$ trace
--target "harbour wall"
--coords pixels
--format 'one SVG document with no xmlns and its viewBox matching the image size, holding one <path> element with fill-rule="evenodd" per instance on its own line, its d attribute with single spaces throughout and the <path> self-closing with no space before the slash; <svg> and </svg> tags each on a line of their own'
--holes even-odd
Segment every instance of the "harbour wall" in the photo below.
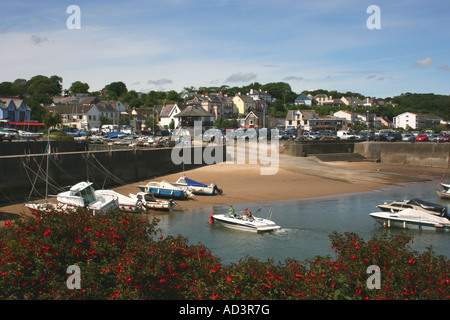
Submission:
<svg viewBox="0 0 450 320">
<path fill-rule="evenodd" d="M 400 164 L 422 166 L 445 168 L 450 164 L 450 143 L 416 142 L 417 143 L 403 142 L 362 142 L 358 143 L 355 143 L 354 152 L 362 155 L 367 159 L 379 160 L 381 163 L 394 164 Z"/>
<path fill-rule="evenodd" d="M 204 153 L 206 147 L 193 147 L 189 149 L 191 153 L 190 157 L 191 161 L 179 164 L 175 164 L 172 160 L 172 148 L 144 149 L 133 149 L 90 151 L 56 152 L 52 142 L 52 155 L 49 159 L 49 194 L 54 195 L 58 192 L 60 187 L 70 186 L 81 181 L 89 180 L 94 183 L 95 188 L 110 188 L 130 183 L 152 179 L 161 176 L 189 170 L 206 165 L 205 157 L 198 158 L 199 152 Z M 45 173 L 47 165 L 47 155 L 40 150 L 40 154 L 27 154 L 23 151 L 18 155 L 0 156 L 0 206 L 24 202 L 27 197 L 36 198 L 42 198 L 45 194 Z M 216 157 L 213 151 L 212 155 L 217 163 L 221 161 Z M 223 147 L 223 158 L 226 154 L 225 146 Z M 31 193 L 33 184 L 36 188 Z"/>
<path fill-rule="evenodd" d="M 334 158 L 346 161 L 343 155 L 347 154 L 349 159 L 356 154 L 363 156 L 366 160 L 377 161 L 388 164 L 399 164 L 434 167 L 445 168 L 450 164 L 450 143 L 418 142 L 414 143 L 406 142 L 380 142 L 354 141 L 350 142 L 338 141 L 332 142 L 321 141 L 317 142 L 292 142 L 284 144 L 279 151 L 283 154 L 292 156 L 305 157 L 315 155 L 338 155 L 342 156 Z"/>
<path fill-rule="evenodd" d="M 316 142 L 289 142 L 281 146 L 280 153 L 287 155 L 294 156 L 304 157 L 315 154 L 321 154 L 344 153 L 354 153 L 355 142 L 333 141 L 318 141 Z"/>
</svg>

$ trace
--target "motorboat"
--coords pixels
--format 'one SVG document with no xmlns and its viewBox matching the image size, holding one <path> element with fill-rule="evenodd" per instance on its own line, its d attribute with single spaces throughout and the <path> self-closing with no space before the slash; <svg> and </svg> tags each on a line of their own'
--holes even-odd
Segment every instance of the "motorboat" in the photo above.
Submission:
<svg viewBox="0 0 450 320">
<path fill-rule="evenodd" d="M 154 195 L 151 193 L 143 192 L 139 192 L 136 194 L 129 194 L 130 198 L 134 199 L 141 204 L 143 208 L 147 210 L 151 209 L 156 210 L 169 210 L 178 205 L 173 199 L 168 200 L 164 200 L 156 199 Z"/>
<path fill-rule="evenodd" d="M 24 205 L 31 210 L 35 215 L 39 212 L 64 212 L 69 213 L 67 212 L 73 211 L 73 207 L 69 206 L 66 204 L 51 202 L 46 201 L 38 203 L 34 202 L 29 202 Z"/>
<path fill-rule="evenodd" d="M 71 187 L 69 191 L 65 191 L 57 194 L 56 197 L 59 203 L 65 204 L 69 207 L 78 208 L 86 208 L 91 211 L 95 213 L 100 212 L 114 211 L 119 208 L 119 204 L 118 197 L 112 194 L 104 193 L 100 190 L 94 190 L 91 182 L 79 182 Z"/>
<path fill-rule="evenodd" d="M 396 212 L 401 211 L 405 209 L 413 209 L 425 212 L 431 214 L 439 216 L 446 216 L 448 212 L 446 206 L 440 205 L 426 201 L 416 198 L 412 199 L 403 201 L 395 201 L 390 203 L 386 203 L 376 206 L 380 209 L 385 212 Z"/>
<path fill-rule="evenodd" d="M 176 182 L 172 183 L 174 186 L 185 187 L 193 193 L 195 194 L 208 195 L 212 195 L 215 193 L 221 194 L 222 190 L 218 188 L 216 184 L 212 183 L 209 185 L 204 184 L 188 178 L 184 176 L 181 176 Z"/>
<path fill-rule="evenodd" d="M 136 213 L 146 211 L 143 207 L 142 201 L 139 201 L 139 199 L 134 198 L 130 196 L 126 196 L 117 192 L 113 190 L 97 190 L 96 192 L 101 195 L 103 196 L 110 197 L 117 197 L 118 201 L 119 209 L 123 211 Z"/>
<path fill-rule="evenodd" d="M 217 222 L 222 225 L 229 228 L 253 232 L 263 232 L 276 230 L 281 228 L 277 225 L 271 219 L 272 212 L 272 208 L 270 208 L 269 214 L 267 219 L 261 218 L 256 216 L 257 213 L 260 212 L 261 208 L 259 208 L 256 213 L 249 217 L 245 214 L 239 214 L 233 215 L 229 213 L 223 214 L 217 214 L 213 213 L 210 217 L 210 223 Z"/>
<path fill-rule="evenodd" d="M 396 227 L 406 229 L 429 230 L 435 231 L 440 230 L 450 231 L 450 221 L 447 216 L 439 216 L 422 211 L 409 208 L 400 211 L 388 212 L 383 211 L 370 213 L 370 216 L 376 220 L 379 223 L 385 227 Z"/>
<path fill-rule="evenodd" d="M 441 198 L 446 199 L 450 199 L 450 185 L 448 184 L 441 183 L 440 186 L 443 188 L 440 190 L 436 190 L 437 193 Z"/>
<path fill-rule="evenodd" d="M 189 191 L 187 187 L 182 187 L 176 186 L 164 180 L 160 182 L 152 181 L 148 183 L 144 186 L 141 185 L 137 187 L 143 192 L 151 193 L 159 197 L 177 199 L 185 199 L 194 195 L 191 191 Z"/>
</svg>

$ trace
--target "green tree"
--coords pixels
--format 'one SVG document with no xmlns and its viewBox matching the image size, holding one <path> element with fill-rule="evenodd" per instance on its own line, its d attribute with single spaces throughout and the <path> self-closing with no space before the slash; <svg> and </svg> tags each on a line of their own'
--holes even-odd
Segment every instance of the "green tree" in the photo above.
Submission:
<svg viewBox="0 0 450 320">
<path fill-rule="evenodd" d="M 118 122 L 118 125 L 130 125 L 130 117 L 127 115 L 120 115 Z"/>
<path fill-rule="evenodd" d="M 104 89 L 105 91 L 106 89 L 108 98 L 113 99 L 111 100 L 116 100 L 124 94 L 128 92 L 128 90 L 126 86 L 123 82 L 119 81 L 120 82 L 113 82 L 105 86 Z"/>
<path fill-rule="evenodd" d="M 27 93 L 33 96 L 45 95 L 49 96 L 53 96 L 58 95 L 62 93 L 62 78 L 54 75 L 49 78 L 42 75 L 38 75 L 31 78 L 27 83 Z"/>
<path fill-rule="evenodd" d="M 43 120 L 45 125 L 48 128 L 52 128 L 50 127 L 56 128 L 57 125 L 62 123 L 62 121 L 61 116 L 57 113 L 51 112 L 47 112 L 45 115 Z"/>
<path fill-rule="evenodd" d="M 159 125 L 157 119 L 153 115 L 149 115 L 146 120 L 145 123 L 146 127 L 152 129 L 154 128 L 157 129 L 159 128 Z"/>
<path fill-rule="evenodd" d="M 73 94 L 82 93 L 88 93 L 89 87 L 89 85 L 80 81 L 76 81 L 74 82 L 73 82 L 69 89 Z"/>
</svg>

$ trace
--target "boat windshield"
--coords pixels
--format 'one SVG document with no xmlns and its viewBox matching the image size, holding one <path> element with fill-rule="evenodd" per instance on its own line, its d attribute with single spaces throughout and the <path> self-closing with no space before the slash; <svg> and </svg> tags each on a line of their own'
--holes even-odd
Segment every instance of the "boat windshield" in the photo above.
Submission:
<svg viewBox="0 0 450 320">
<path fill-rule="evenodd" d="M 87 205 L 94 201 L 95 201 L 95 195 L 94 195 L 92 187 L 87 187 L 87 188 L 80 190 L 80 194 L 83 199 L 85 205 Z"/>
</svg>

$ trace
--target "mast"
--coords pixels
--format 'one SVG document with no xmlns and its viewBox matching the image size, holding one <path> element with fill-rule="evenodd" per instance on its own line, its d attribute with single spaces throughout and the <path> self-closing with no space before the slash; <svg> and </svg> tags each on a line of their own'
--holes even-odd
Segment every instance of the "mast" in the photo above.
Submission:
<svg viewBox="0 0 450 320">
<path fill-rule="evenodd" d="M 48 136 L 47 151 L 47 155 L 46 172 L 46 184 L 45 199 L 46 204 L 48 201 L 48 188 L 49 164 L 49 157 L 51 154 L 50 137 L 50 127 L 48 130 Z"/>
</svg>

